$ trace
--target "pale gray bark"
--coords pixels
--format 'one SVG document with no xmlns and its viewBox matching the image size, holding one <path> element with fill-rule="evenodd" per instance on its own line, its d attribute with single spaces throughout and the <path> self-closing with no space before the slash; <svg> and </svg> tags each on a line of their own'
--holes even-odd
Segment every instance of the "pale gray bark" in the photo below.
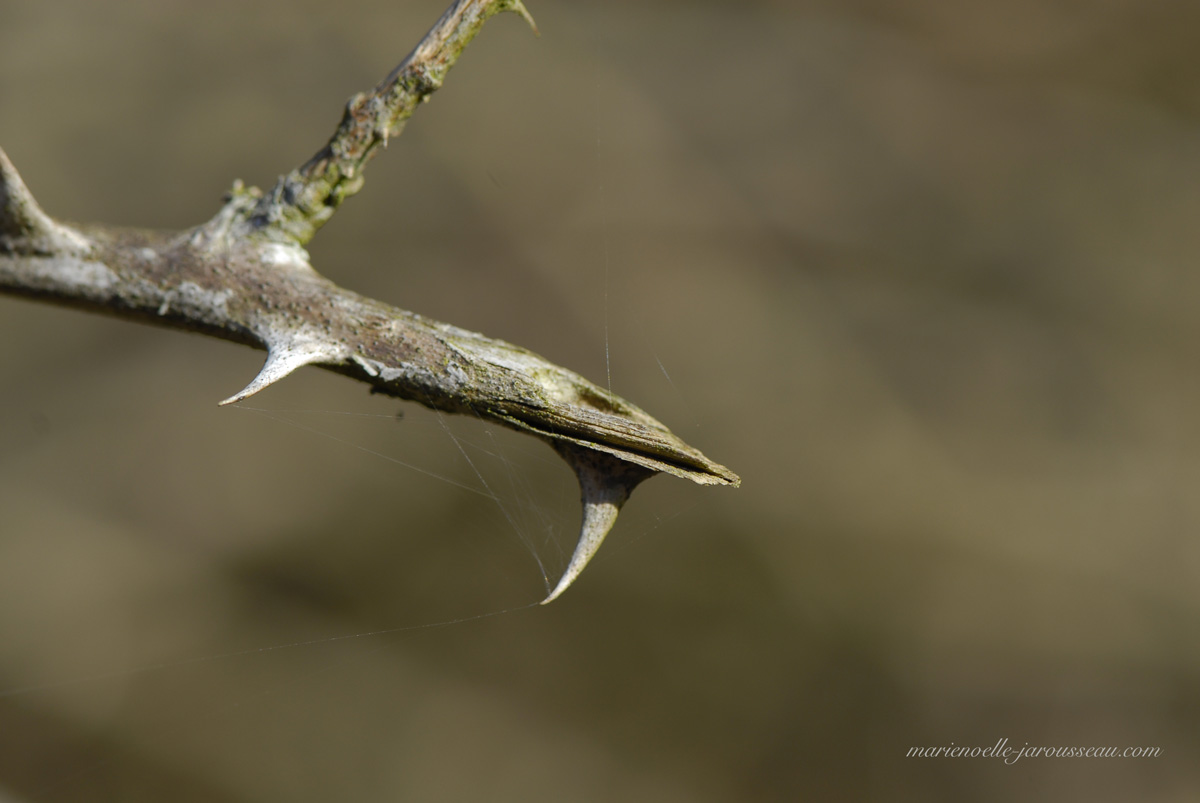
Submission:
<svg viewBox="0 0 1200 803">
<path fill-rule="evenodd" d="M 285 177 L 268 193 L 236 184 L 223 208 L 210 221 L 186 231 L 169 233 L 64 224 L 43 213 L 5 154 L 0 150 L 0 291 L 204 333 L 268 350 L 266 364 L 245 389 L 221 403 L 243 400 L 306 364 L 318 365 L 368 383 L 376 391 L 450 412 L 465 412 L 539 436 L 549 442 L 577 473 L 585 512 L 578 545 L 566 572 L 546 601 L 555 598 L 571 584 L 600 545 L 633 487 L 661 471 L 705 484 L 738 485 L 739 477 L 683 442 L 638 407 L 520 347 L 401 310 L 338 287 L 314 271 L 304 246 L 344 199 L 361 188 L 363 166 L 442 82 L 463 48 L 492 14 L 514 9 L 532 23 L 520 0 L 457 0 L 405 61 L 371 92 L 353 97 L 334 137 L 308 162 Z"/>
</svg>

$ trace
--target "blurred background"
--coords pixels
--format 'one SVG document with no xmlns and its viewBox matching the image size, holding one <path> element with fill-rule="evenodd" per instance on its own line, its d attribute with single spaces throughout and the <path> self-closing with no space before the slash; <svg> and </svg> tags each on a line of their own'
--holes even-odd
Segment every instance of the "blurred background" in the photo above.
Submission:
<svg viewBox="0 0 1200 803">
<path fill-rule="evenodd" d="M 223 342 L 0 297 L 0 799 L 18 801 L 823 801 L 1194 800 L 1200 785 L 1200 450 L 1198 352 L 1200 228 L 1200 6 L 1182 2 L 818 2 L 615 2 L 530 0 L 540 39 L 513 15 L 491 20 L 436 96 L 368 169 L 366 186 L 312 242 L 314 266 L 341 285 L 411 310 L 526 346 L 632 400 L 745 480 L 740 490 L 703 488 L 663 476 L 639 488 L 599 557 L 560 602 L 535 608 L 573 544 L 579 502 L 571 473 L 535 440 L 374 396 L 346 379 L 308 368 L 234 410 L 215 407 L 256 373 L 263 354 Z M 47 212 L 65 219 L 171 229 L 207 220 L 235 178 L 266 187 L 325 143 L 348 97 L 382 79 L 441 13 L 445 2 L 44 2 L 0 0 L 0 141 Z M 1160 747 L 1152 759 L 906 759 L 911 746 L 991 746 L 1003 738 L 1012 746 Z"/>
</svg>

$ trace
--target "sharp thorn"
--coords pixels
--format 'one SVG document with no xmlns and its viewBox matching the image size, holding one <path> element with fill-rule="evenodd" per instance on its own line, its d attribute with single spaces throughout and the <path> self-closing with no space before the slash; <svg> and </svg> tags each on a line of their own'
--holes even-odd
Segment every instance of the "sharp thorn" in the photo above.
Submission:
<svg viewBox="0 0 1200 803">
<path fill-rule="evenodd" d="M 220 402 L 218 406 L 224 406 L 240 402 L 264 389 L 275 382 L 285 377 L 303 365 L 323 361 L 323 351 L 315 347 L 299 347 L 290 345 L 285 347 L 271 347 L 268 351 L 268 357 L 259 373 L 242 391 Z"/>
<path fill-rule="evenodd" d="M 49 217 L 38 204 L 4 151 L 0 148 L 0 243 L 21 252 L 19 245 L 23 244 L 35 251 L 68 254 L 86 253 L 90 247 L 88 239 L 72 228 Z"/>
<path fill-rule="evenodd" d="M 513 11 L 517 13 L 525 20 L 532 30 L 535 36 L 541 36 L 538 27 L 534 19 L 521 0 L 514 0 L 511 7 Z"/>
<path fill-rule="evenodd" d="M 611 455 L 568 442 L 556 441 L 553 446 L 575 471 L 580 485 L 583 510 L 582 523 L 576 547 L 567 567 L 554 588 L 540 604 L 546 604 L 556 599 L 572 585 L 596 553 L 617 519 L 618 513 L 635 486 L 656 472 L 620 459 Z"/>
</svg>

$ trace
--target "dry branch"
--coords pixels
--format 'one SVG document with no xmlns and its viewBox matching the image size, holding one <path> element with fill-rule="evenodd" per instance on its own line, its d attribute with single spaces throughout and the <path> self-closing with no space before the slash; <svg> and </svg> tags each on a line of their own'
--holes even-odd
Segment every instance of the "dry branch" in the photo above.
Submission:
<svg viewBox="0 0 1200 803">
<path fill-rule="evenodd" d="M 268 350 L 265 366 L 248 386 L 222 403 L 238 402 L 310 363 L 365 381 L 375 391 L 449 412 L 466 412 L 546 439 L 577 473 L 585 511 L 579 541 L 567 570 L 545 602 L 555 598 L 571 584 L 600 545 L 633 487 L 660 471 L 705 484 L 738 485 L 738 477 L 677 438 L 666 427 L 630 403 L 520 347 L 419 316 L 339 287 L 313 270 L 304 246 L 344 199 L 361 188 L 363 166 L 442 82 L 460 53 L 489 17 L 502 10 L 515 10 L 533 24 L 520 0 L 457 0 L 400 66 L 371 92 L 353 97 L 333 138 L 311 160 L 284 177 L 268 193 L 236 184 L 215 218 L 193 229 L 172 233 L 64 224 L 42 212 L 5 154 L 0 150 L 0 291 L 199 332 Z"/>
</svg>

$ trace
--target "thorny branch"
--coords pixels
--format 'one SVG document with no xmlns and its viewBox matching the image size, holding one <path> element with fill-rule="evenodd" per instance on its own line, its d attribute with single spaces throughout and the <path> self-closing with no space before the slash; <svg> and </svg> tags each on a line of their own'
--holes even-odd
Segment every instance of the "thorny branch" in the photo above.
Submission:
<svg viewBox="0 0 1200 803">
<path fill-rule="evenodd" d="M 440 87 L 447 72 L 489 16 L 510 9 L 534 24 L 520 0 L 457 0 L 411 53 L 374 91 L 352 97 L 334 137 L 312 159 L 286 176 L 268 193 L 236 184 L 216 217 L 192 229 L 173 233 L 66 224 L 50 218 L 39 207 L 6 155 L 0 150 L 0 291 L 190 330 L 268 350 L 267 362 L 248 386 L 221 404 L 237 403 L 309 363 L 367 382 L 375 391 L 449 412 L 467 412 L 548 440 L 577 474 L 582 491 L 583 519 L 577 547 L 561 579 L 544 603 L 556 598 L 572 583 L 599 547 L 633 487 L 660 471 L 701 483 L 737 486 L 739 477 L 686 444 L 638 407 L 522 348 L 419 316 L 339 287 L 313 270 L 304 246 L 344 199 L 361 189 L 364 164 L 401 128 L 419 104 Z"/>
</svg>

